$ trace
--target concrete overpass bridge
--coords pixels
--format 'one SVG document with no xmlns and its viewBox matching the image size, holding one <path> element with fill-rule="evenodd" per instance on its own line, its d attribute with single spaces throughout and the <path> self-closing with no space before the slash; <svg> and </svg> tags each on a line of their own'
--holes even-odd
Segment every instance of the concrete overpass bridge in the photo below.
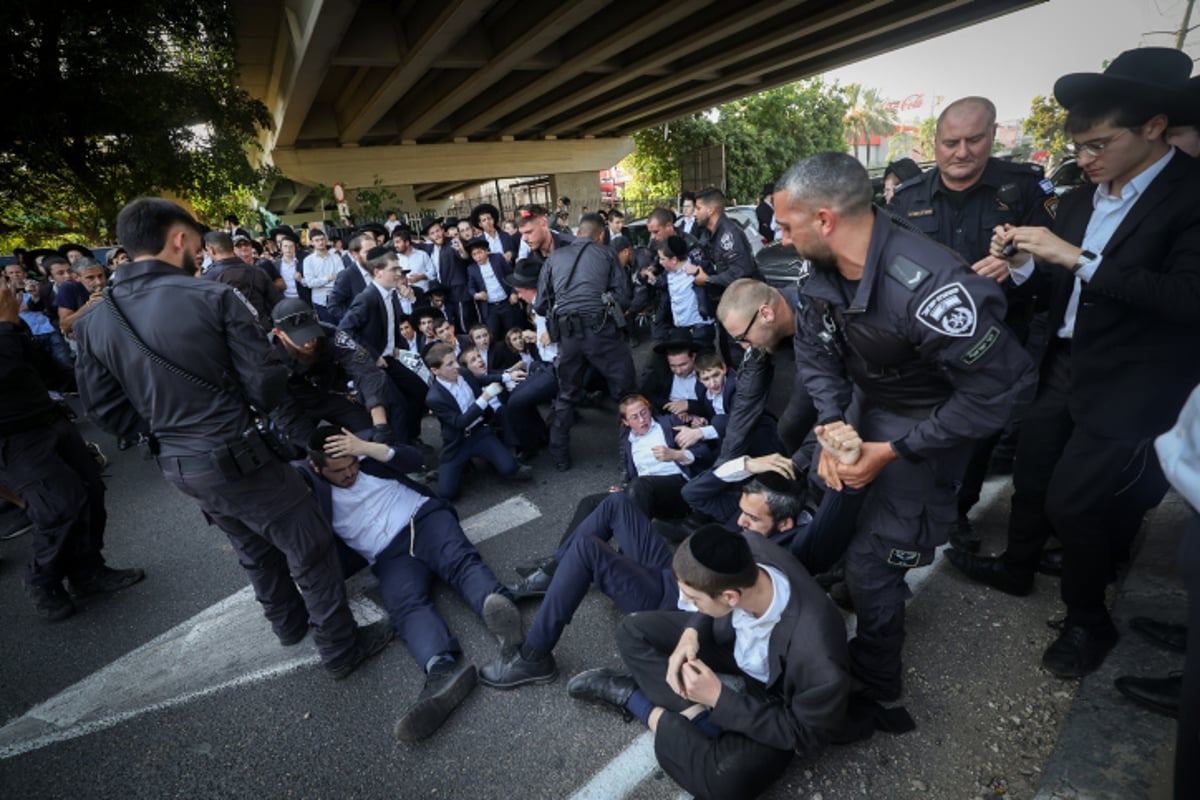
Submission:
<svg viewBox="0 0 1200 800">
<path fill-rule="evenodd" d="M 741 2 L 706 0 L 445 0 L 441 4 L 411 0 L 234 0 L 242 85 L 270 109 L 275 125 L 262 139 L 267 156 L 283 172 L 266 205 L 278 215 L 311 212 L 318 200 L 311 187 L 341 181 L 347 188 L 371 186 L 377 176 L 398 194 L 404 209 L 411 212 L 489 179 L 549 175 L 551 192 L 597 207 L 597 170 L 607 169 L 633 150 L 633 132 L 1025 7 L 1044 0 L 764 0 Z"/>
</svg>

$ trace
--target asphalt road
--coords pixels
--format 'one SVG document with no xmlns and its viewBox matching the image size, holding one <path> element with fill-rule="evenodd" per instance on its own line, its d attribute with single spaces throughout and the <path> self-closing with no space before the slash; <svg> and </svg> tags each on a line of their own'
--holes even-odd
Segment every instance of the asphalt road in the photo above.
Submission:
<svg viewBox="0 0 1200 800">
<path fill-rule="evenodd" d="M 621 612 L 598 592 L 589 595 L 556 650 L 560 679 L 551 684 L 502 693 L 480 686 L 432 739 L 412 747 L 396 744 L 393 723 L 420 690 L 423 674 L 399 640 L 345 681 L 335 683 L 317 664 L 310 640 L 286 651 L 278 645 L 248 592 L 245 579 L 225 538 L 136 451 L 118 453 L 110 437 L 81 422 L 85 437 L 99 441 L 110 456 L 106 556 L 112 566 L 141 566 L 149 577 L 131 590 L 88 601 L 75 617 L 57 624 L 42 623 L 29 612 L 19 581 L 30 538 L 0 543 L 0 796 L 42 798 L 292 797 L 311 798 L 677 798 L 681 790 L 655 769 L 644 728 L 566 697 L 566 680 L 583 669 L 620 663 L 611 634 Z M 615 406 L 607 400 L 603 408 L 584 410 L 574 433 L 574 470 L 559 474 L 544 454 L 535 464 L 535 482 L 509 485 L 482 471 L 468 481 L 458 507 L 484 558 L 504 581 L 514 578 L 513 566 L 552 552 L 580 496 L 606 489 L 616 479 Z M 872 797 L 894 797 L 917 791 L 896 774 L 917 733 L 906 737 L 877 737 L 869 749 L 840 748 L 826 774 L 818 764 L 797 762 L 770 797 L 793 797 L 810 791 L 849 798 L 870 785 Z M 436 601 L 468 657 L 480 666 L 495 655 L 495 642 L 461 600 L 445 589 Z M 921 605 L 920 593 L 910 610 L 910 650 L 927 654 L 963 610 L 962 597 Z M 998 606 L 1000 619 L 1043 618 L 1055 601 L 1045 591 L 1038 606 L 978 591 L 980 604 Z M 356 614 L 367 621 L 380 614 L 377 589 L 355 583 Z M 970 680 L 980 655 L 959 648 L 948 665 L 959 685 Z M 956 729 L 953 708 L 926 730 L 932 752 Z M 786 401 L 790 353 L 784 353 L 773 405 Z M 961 589 L 966 584 L 935 569 L 926 584 Z M 426 440 L 436 441 L 436 426 L 427 419 Z M 535 605 L 523 606 L 526 623 L 532 620 Z"/>
</svg>

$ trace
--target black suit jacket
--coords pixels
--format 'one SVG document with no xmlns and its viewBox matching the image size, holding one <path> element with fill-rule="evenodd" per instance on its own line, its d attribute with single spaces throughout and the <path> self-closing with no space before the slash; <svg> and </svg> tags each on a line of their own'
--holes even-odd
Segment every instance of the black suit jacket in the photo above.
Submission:
<svg viewBox="0 0 1200 800">
<path fill-rule="evenodd" d="M 368 281 L 364 278 L 356 264 L 344 269 L 339 273 L 329 294 L 327 308 L 336 321 L 340 321 L 346 313 L 354 299 L 367 287 Z"/>
<path fill-rule="evenodd" d="M 459 454 L 467 439 L 464 431 L 476 420 L 485 416 L 486 412 L 473 402 L 465 413 L 461 410 L 453 395 L 435 378 L 431 381 L 426 400 L 427 404 L 440 421 L 443 446 L 441 457 L 442 463 L 451 461 Z M 484 385 L 501 381 L 501 376 L 490 374 L 478 378 L 464 369 L 459 374 L 459 381 L 465 381 L 471 389 L 473 398 L 478 398 Z"/>
<path fill-rule="evenodd" d="M 356 341 L 369 351 L 374 360 L 385 353 L 387 339 L 387 311 L 384 304 L 384 298 L 372 283 L 369 291 L 363 290 L 354 299 L 339 323 L 338 329 L 346 332 Z M 402 340 L 399 331 L 399 324 L 403 316 L 396 314 L 394 337 L 398 343 Z"/>
<path fill-rule="evenodd" d="M 1092 278 L 1083 284 L 1072 344 L 1070 410 L 1074 420 L 1092 432 L 1124 439 L 1144 439 L 1170 429 L 1190 391 L 1200 382 L 1200 162 L 1177 151 L 1134 204 L 1102 250 L 1102 261 Z M 1093 212 L 1093 192 L 1085 189 L 1069 193 L 1060 203 L 1054 233 L 1069 242 L 1080 245 Z M 1050 284 L 1050 335 L 1061 327 L 1075 278 L 1067 269 L 1057 265 L 1038 266 Z"/>
<path fill-rule="evenodd" d="M 736 731 L 756 741 L 778 749 L 811 755 L 842 730 L 849 695 L 850 681 L 844 622 L 830 599 L 800 563 L 789 552 L 756 533 L 744 531 L 740 534 L 748 541 L 755 563 L 768 565 L 782 572 L 789 584 L 791 598 L 769 636 L 767 698 L 751 692 L 722 691 L 711 713 L 712 722 L 727 731 Z M 714 641 L 732 650 L 735 638 L 731 613 L 715 619 L 696 612 L 691 627 L 711 630 Z"/>
<path fill-rule="evenodd" d="M 653 354 L 642 375 L 641 388 L 642 393 L 650 403 L 652 413 L 662 413 L 668 400 L 673 383 L 674 375 L 671 371 L 664 355 Z M 688 400 L 688 414 L 703 415 L 703 407 L 699 400 Z M 703 390 L 697 379 L 696 383 L 699 388 L 698 398 Z"/>
<path fill-rule="evenodd" d="M 720 436 L 724 437 L 730 413 L 733 407 L 736 394 L 736 373 L 730 368 L 726 375 L 721 394 L 723 403 L 723 413 L 717 414 L 712 402 L 708 399 L 706 387 L 696 378 L 696 391 L 699 409 L 697 414 L 707 420 L 717 431 Z"/>
</svg>

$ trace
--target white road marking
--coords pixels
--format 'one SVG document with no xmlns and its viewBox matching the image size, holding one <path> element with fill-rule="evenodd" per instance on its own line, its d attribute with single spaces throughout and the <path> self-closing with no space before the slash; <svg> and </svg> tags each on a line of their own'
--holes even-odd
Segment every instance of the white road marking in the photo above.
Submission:
<svg viewBox="0 0 1200 800">
<path fill-rule="evenodd" d="M 539 518 L 541 513 L 537 506 L 522 495 L 517 495 L 475 515 L 462 523 L 464 531 L 471 542 L 477 544 L 490 538 Z"/>
<path fill-rule="evenodd" d="M 111 663 L 0 728 L 0 760 L 112 727 L 150 711 L 169 708 L 225 689 L 271 679 L 320 662 L 310 637 L 292 649 L 280 646 L 271 635 L 251 587 L 244 588 Z M 473 542 L 490 538 L 541 516 L 537 507 L 520 495 L 465 520 L 462 525 Z M 350 608 L 359 624 L 369 624 L 385 617 L 387 613 L 363 594 L 376 584 L 373 576 L 365 570 L 346 584 Z"/>
<path fill-rule="evenodd" d="M 653 746 L 653 735 L 647 731 L 640 735 L 606 766 L 593 776 L 587 784 L 572 796 L 571 800 L 622 800 L 627 797 L 658 768 Z M 974 507 L 970 516 L 974 519 L 985 512 L 998 501 L 1009 482 L 1008 477 L 999 477 L 986 480 L 981 489 L 980 500 Z M 913 598 L 941 566 L 945 545 L 936 551 L 934 561 L 927 566 L 910 570 L 907 578 Z M 849 614 L 847 621 L 847 638 L 855 636 L 857 618 L 855 614 Z M 690 794 L 682 792 L 675 800 L 691 798 Z"/>
</svg>

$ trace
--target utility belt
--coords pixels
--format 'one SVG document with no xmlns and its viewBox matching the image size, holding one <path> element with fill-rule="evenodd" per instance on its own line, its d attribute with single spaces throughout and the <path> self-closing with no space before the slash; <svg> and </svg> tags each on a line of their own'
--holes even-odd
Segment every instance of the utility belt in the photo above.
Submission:
<svg viewBox="0 0 1200 800">
<path fill-rule="evenodd" d="M 564 338 L 584 338 L 599 332 L 608 320 L 610 316 L 605 312 L 593 312 L 589 313 L 553 313 L 547 320 L 547 327 L 552 341 L 560 341 Z"/>
<path fill-rule="evenodd" d="M 216 469 L 226 478 L 232 480 L 251 474 L 271 463 L 278 462 L 280 458 L 256 428 L 249 428 L 238 442 L 219 447 L 206 455 L 184 456 L 160 456 L 156 458 L 161 468 L 182 474 L 210 471 Z"/>
</svg>

